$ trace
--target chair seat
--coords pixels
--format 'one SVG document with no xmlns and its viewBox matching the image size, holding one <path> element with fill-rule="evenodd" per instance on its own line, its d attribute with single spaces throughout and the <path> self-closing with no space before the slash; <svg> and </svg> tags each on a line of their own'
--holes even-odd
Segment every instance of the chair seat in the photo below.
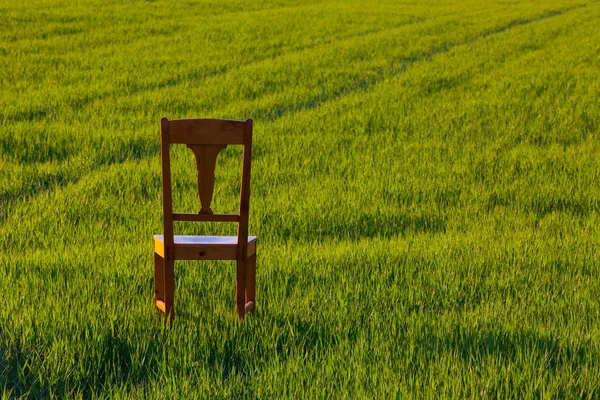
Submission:
<svg viewBox="0 0 600 400">
<path fill-rule="evenodd" d="M 237 250 L 238 236 L 194 236 L 174 235 L 174 255 L 176 260 L 237 260 Z M 164 239 L 163 235 L 154 235 L 154 252 L 164 258 Z M 256 251 L 256 236 L 248 236 L 247 258 L 253 256 Z"/>
</svg>

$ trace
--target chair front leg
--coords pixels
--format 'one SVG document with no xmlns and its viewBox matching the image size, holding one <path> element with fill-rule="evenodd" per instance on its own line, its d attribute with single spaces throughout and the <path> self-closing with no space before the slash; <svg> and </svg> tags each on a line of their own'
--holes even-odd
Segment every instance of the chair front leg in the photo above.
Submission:
<svg viewBox="0 0 600 400">
<path fill-rule="evenodd" d="M 164 260 L 159 254 L 155 252 L 154 255 L 154 296 L 155 304 L 158 308 L 158 300 L 164 303 L 165 299 L 164 294 Z"/>
</svg>

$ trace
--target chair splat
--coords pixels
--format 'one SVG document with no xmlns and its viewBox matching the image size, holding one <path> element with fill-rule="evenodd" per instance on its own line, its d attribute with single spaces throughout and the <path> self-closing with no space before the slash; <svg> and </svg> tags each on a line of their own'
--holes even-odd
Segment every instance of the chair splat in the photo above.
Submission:
<svg viewBox="0 0 600 400">
<path fill-rule="evenodd" d="M 221 150 L 227 147 L 227 145 L 213 144 L 189 144 L 187 147 L 191 149 L 196 158 L 197 178 L 198 191 L 201 208 L 198 214 L 214 214 L 210 206 L 212 201 L 214 190 L 214 173 L 217 157 Z"/>
</svg>

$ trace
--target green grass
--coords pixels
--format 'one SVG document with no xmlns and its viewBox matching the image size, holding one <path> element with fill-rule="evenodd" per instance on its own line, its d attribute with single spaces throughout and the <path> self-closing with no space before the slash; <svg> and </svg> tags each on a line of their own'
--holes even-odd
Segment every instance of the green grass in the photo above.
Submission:
<svg viewBox="0 0 600 400">
<path fill-rule="evenodd" d="M 591 0 L 399 2 L 262 1 L 18 1 L 0 0 L 0 388 L 4 397 L 253 398 L 429 397 L 598 398 L 600 394 L 600 3 Z M 176 263 L 176 322 L 165 329 L 153 305 L 152 234 L 162 232 L 158 120 L 162 118 L 214 117 L 255 120 L 250 232 L 258 236 L 258 310 L 241 325 L 234 316 L 235 267 L 232 262 Z M 242 150 L 231 147 L 218 160 L 214 210 L 236 211 Z M 173 148 L 176 211 L 198 210 L 193 154 L 184 148 Z M 178 232 L 199 234 L 232 233 L 235 225 L 181 224 Z"/>
</svg>

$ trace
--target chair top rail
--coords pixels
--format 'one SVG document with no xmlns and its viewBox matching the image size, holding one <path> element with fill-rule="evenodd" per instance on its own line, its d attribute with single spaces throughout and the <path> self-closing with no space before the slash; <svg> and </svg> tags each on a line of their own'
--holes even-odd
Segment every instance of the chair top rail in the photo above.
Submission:
<svg viewBox="0 0 600 400">
<path fill-rule="evenodd" d="M 178 120 L 168 120 L 170 143 L 180 144 L 197 145 L 207 144 L 214 145 L 233 145 L 237 144 L 241 145 L 245 144 L 245 127 L 246 121 L 218 119 L 182 119 Z"/>
</svg>

